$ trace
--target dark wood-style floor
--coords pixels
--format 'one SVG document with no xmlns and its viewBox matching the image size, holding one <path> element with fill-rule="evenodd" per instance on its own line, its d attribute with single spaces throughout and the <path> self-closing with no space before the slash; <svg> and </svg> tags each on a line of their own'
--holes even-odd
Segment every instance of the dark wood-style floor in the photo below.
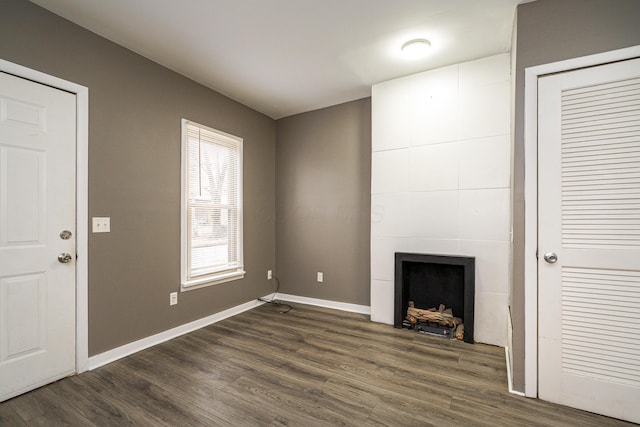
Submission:
<svg viewBox="0 0 640 427">
<path fill-rule="evenodd" d="M 517 426 L 534 425 L 557 426 L 622 426 L 625 422 L 532 399 L 521 398 L 508 393 L 503 348 L 478 344 L 474 345 L 432 337 L 369 322 L 367 316 L 296 304 L 288 314 L 279 314 L 277 306 L 266 305 L 141 352 L 93 371 L 65 379 L 0 404 L 0 426 L 117 426 L 130 425 L 153 426 L 270 426 L 286 425 L 309 426 L 367 425 L 390 426 Z"/>
</svg>

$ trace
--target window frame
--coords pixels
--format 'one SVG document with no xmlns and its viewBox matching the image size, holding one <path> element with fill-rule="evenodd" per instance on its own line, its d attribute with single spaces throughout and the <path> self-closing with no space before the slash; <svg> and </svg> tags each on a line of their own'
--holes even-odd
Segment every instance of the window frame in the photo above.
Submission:
<svg viewBox="0 0 640 427">
<path fill-rule="evenodd" d="M 181 123 L 181 210 L 180 214 L 181 220 L 181 257 L 180 261 L 181 277 L 181 291 L 186 291 L 216 285 L 243 278 L 245 274 L 243 258 L 243 138 L 223 132 L 190 120 L 182 118 Z M 188 129 L 189 125 L 211 133 L 218 139 L 225 142 L 224 146 L 237 145 L 236 185 L 237 229 L 237 240 L 236 244 L 237 252 L 237 266 L 223 270 L 191 276 L 189 267 L 191 262 L 191 219 L 188 212 L 189 204 L 189 146 Z"/>
</svg>

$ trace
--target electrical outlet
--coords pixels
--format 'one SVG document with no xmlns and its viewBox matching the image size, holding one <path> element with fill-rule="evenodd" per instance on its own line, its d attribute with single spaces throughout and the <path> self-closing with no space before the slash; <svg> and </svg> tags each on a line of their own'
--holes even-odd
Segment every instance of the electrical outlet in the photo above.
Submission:
<svg viewBox="0 0 640 427">
<path fill-rule="evenodd" d="M 178 294 L 177 292 L 173 292 L 171 293 L 170 294 L 170 305 L 176 305 L 178 302 Z"/>
<path fill-rule="evenodd" d="M 272 270 L 268 270 L 267 273 L 267 279 L 270 280 L 272 279 Z"/>
<path fill-rule="evenodd" d="M 92 232 L 95 233 L 106 233 L 110 232 L 110 217 L 93 217 L 92 220 Z"/>
<path fill-rule="evenodd" d="M 317 272 L 317 282 L 323 282 L 323 272 Z"/>
</svg>

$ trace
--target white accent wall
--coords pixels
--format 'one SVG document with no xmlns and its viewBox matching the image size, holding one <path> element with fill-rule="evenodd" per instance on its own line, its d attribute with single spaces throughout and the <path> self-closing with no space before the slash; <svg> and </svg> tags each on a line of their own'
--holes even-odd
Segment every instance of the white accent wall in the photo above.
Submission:
<svg viewBox="0 0 640 427">
<path fill-rule="evenodd" d="M 371 320 L 393 325 L 394 293 L 394 252 L 402 252 L 474 256 L 476 260 L 474 337 L 476 342 L 505 346 L 507 342 L 510 242 L 510 54 L 502 54 L 392 80 L 374 85 L 372 91 L 371 304 Z"/>
</svg>

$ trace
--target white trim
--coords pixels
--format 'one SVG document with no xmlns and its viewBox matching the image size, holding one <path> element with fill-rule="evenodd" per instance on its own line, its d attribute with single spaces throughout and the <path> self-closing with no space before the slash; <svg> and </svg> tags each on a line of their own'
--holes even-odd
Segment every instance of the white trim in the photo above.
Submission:
<svg viewBox="0 0 640 427">
<path fill-rule="evenodd" d="M 188 281 L 181 284 L 181 292 L 183 292 L 198 289 L 209 286 L 221 284 L 226 283 L 231 281 L 243 279 L 246 273 L 243 269 L 238 271 L 234 271 L 230 273 L 220 274 L 213 276 L 207 276 L 204 278 L 193 280 Z"/>
<path fill-rule="evenodd" d="M 514 394 L 515 395 L 524 397 L 525 393 L 513 390 L 513 385 L 512 366 L 511 359 L 509 350 L 509 346 L 505 347 L 505 355 L 507 372 L 508 386 L 508 390 L 510 394 Z"/>
<path fill-rule="evenodd" d="M 278 301 L 283 301 L 299 303 L 316 306 L 363 314 L 370 315 L 371 313 L 371 307 L 369 306 L 326 300 L 312 298 L 293 295 L 278 293 L 277 298 Z"/>
<path fill-rule="evenodd" d="M 243 279 L 245 274 L 243 261 L 244 257 L 243 252 L 243 138 L 223 132 L 184 118 L 181 121 L 181 252 L 180 262 L 181 278 L 181 292 L 229 282 L 236 280 Z M 215 138 L 215 143 L 228 148 L 236 152 L 238 157 L 238 162 L 236 169 L 237 176 L 235 182 L 236 186 L 235 190 L 237 214 L 238 216 L 236 225 L 237 231 L 236 240 L 237 257 L 236 266 L 226 265 L 223 271 L 205 272 L 193 275 L 190 268 L 191 254 L 191 236 L 189 210 L 189 152 L 188 134 L 190 128 L 197 128 L 199 132 L 203 131 L 208 132 L 211 143 Z M 203 139 L 198 139 L 200 145 Z"/>
<path fill-rule="evenodd" d="M 258 300 L 253 300 L 248 302 L 182 325 L 113 349 L 89 358 L 89 369 L 92 370 L 148 348 L 215 323 L 262 305 L 265 302 Z M 261 299 L 267 299 L 272 297 L 272 295 L 267 295 Z"/>
<path fill-rule="evenodd" d="M 537 346 L 538 334 L 537 326 L 538 320 L 538 292 L 537 261 L 536 254 L 538 237 L 537 218 L 537 199 L 538 195 L 537 182 L 537 85 L 539 76 L 612 62 L 625 60 L 640 56 L 640 45 L 627 48 L 526 68 L 525 73 L 524 128 L 525 180 L 524 185 L 525 207 L 525 261 L 524 265 L 525 325 L 525 396 L 530 397 L 537 397 L 538 389 L 538 350 Z"/>
<path fill-rule="evenodd" d="M 89 92 L 87 87 L 76 92 L 78 109 L 77 136 L 77 184 L 76 202 L 77 213 L 76 220 L 77 224 L 76 231 L 77 240 L 76 245 L 77 260 L 76 267 L 76 277 L 77 283 L 76 297 L 77 301 L 76 316 L 77 323 L 76 342 L 77 349 L 76 370 L 78 374 L 88 370 L 88 233 L 89 228 L 88 209 L 88 148 L 89 132 L 88 128 L 89 120 Z"/>
<path fill-rule="evenodd" d="M 77 254 L 76 267 L 76 373 L 86 372 L 88 365 L 88 133 L 89 105 L 88 100 L 89 92 L 88 88 L 17 64 L 0 59 L 0 71 L 11 74 L 43 84 L 76 94 L 77 110 L 76 139 L 76 232 L 76 250 Z"/>
<path fill-rule="evenodd" d="M 530 68 L 525 70 L 524 140 L 525 169 L 524 180 L 525 243 L 524 264 L 525 330 L 525 395 L 529 397 L 537 397 L 537 259 L 536 255 L 537 249 L 537 80 L 538 76 Z"/>
</svg>

